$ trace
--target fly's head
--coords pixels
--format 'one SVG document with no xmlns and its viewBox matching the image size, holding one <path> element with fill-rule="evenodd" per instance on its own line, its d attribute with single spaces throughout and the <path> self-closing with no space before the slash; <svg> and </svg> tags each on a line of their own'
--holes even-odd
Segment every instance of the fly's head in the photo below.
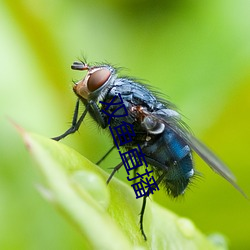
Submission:
<svg viewBox="0 0 250 250">
<path fill-rule="evenodd" d="M 116 76 L 114 68 L 108 65 L 93 66 L 89 66 L 88 64 L 81 62 L 74 62 L 71 67 L 72 69 L 77 70 L 86 70 L 87 72 L 86 76 L 83 79 L 76 83 L 73 89 L 76 95 L 82 99 L 87 100 L 92 99 L 96 99 L 100 95 L 102 90 L 113 81 L 114 77 Z"/>
</svg>

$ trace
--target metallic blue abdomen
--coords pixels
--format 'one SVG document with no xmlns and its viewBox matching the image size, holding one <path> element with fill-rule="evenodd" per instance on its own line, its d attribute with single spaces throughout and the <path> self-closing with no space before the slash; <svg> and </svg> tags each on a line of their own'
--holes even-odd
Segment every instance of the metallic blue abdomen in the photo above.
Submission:
<svg viewBox="0 0 250 250">
<path fill-rule="evenodd" d="M 180 138 L 171 130 L 166 128 L 162 134 L 158 135 L 158 138 L 153 140 L 154 143 L 148 145 L 143 147 L 143 151 L 147 158 L 147 162 L 153 166 L 153 169 L 157 167 L 157 174 L 160 175 L 165 174 L 163 181 L 167 190 L 169 194 L 175 197 L 183 193 L 189 183 L 190 179 L 194 174 L 192 157 L 190 147 Z"/>
</svg>

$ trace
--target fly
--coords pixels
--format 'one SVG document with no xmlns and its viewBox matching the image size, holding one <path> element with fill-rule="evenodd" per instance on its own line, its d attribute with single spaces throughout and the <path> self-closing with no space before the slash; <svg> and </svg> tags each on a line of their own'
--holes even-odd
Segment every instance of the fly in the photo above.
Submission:
<svg viewBox="0 0 250 250">
<path fill-rule="evenodd" d="M 191 134 L 182 120 L 174 105 L 168 101 L 159 98 L 154 92 L 149 90 L 147 86 L 128 77 L 119 77 L 115 68 L 107 64 L 91 66 L 84 62 L 74 62 L 71 67 L 74 70 L 78 70 L 87 71 L 86 76 L 74 85 L 73 90 L 78 98 L 76 104 L 71 127 L 63 134 L 52 139 L 58 141 L 78 130 L 87 113 L 89 113 L 98 125 L 103 129 L 107 129 L 109 124 L 113 126 L 121 125 L 124 122 L 132 124 L 135 132 L 134 141 L 126 145 L 120 146 L 128 150 L 139 144 L 147 162 L 152 168 L 156 177 L 156 183 L 164 186 L 168 194 L 173 197 L 176 197 L 183 194 L 189 184 L 195 173 L 192 152 L 196 152 L 211 168 L 229 182 L 240 192 L 246 197 L 244 193 L 236 183 L 236 179 L 232 173 L 220 159 L 202 143 Z M 101 112 L 106 108 L 105 103 L 111 103 L 117 95 L 120 95 L 127 110 L 127 116 L 118 118 L 110 116 L 112 111 Z M 143 227 L 143 218 L 146 205 L 146 200 L 147 196 L 143 196 L 142 206 L 140 216 L 140 229 L 145 240 L 146 236 Z M 116 171 L 123 166 L 122 162 L 116 166 L 107 181 L 109 183 Z M 80 102 L 84 104 L 85 108 L 84 112 L 78 118 Z M 100 163 L 115 147 L 114 145 L 98 163 Z"/>
</svg>

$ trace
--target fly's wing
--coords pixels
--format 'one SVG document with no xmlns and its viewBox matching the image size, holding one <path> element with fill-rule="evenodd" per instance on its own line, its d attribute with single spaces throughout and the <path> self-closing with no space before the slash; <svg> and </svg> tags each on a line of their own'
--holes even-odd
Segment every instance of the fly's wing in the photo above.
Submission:
<svg viewBox="0 0 250 250">
<path fill-rule="evenodd" d="M 233 174 L 225 164 L 209 149 L 201 142 L 196 138 L 190 134 L 186 134 L 185 136 L 181 136 L 194 151 L 210 166 L 213 170 L 224 178 L 236 188 L 241 194 L 247 198 L 248 198 L 241 188 L 237 185 L 235 176 Z"/>
<path fill-rule="evenodd" d="M 168 127 L 172 130 L 183 140 L 211 167 L 214 171 L 220 175 L 235 187 L 241 194 L 247 198 L 248 198 L 241 188 L 237 185 L 235 176 L 233 174 L 223 162 L 209 149 L 201 142 L 191 134 L 185 126 L 177 115 L 170 115 L 170 113 L 167 109 L 166 111 L 163 110 L 159 112 L 154 112 L 153 116 L 156 119 L 167 127 Z"/>
</svg>

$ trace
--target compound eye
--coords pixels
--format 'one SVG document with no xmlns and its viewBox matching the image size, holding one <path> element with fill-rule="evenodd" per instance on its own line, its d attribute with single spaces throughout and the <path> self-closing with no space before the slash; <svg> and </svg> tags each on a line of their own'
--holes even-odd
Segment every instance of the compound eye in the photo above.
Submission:
<svg viewBox="0 0 250 250">
<path fill-rule="evenodd" d="M 91 74 L 90 75 L 88 80 L 87 85 L 89 91 L 92 92 L 96 90 L 102 86 L 108 79 L 110 76 L 111 72 L 107 69 L 103 68 L 103 69 L 98 70 L 94 72 Z"/>
</svg>

